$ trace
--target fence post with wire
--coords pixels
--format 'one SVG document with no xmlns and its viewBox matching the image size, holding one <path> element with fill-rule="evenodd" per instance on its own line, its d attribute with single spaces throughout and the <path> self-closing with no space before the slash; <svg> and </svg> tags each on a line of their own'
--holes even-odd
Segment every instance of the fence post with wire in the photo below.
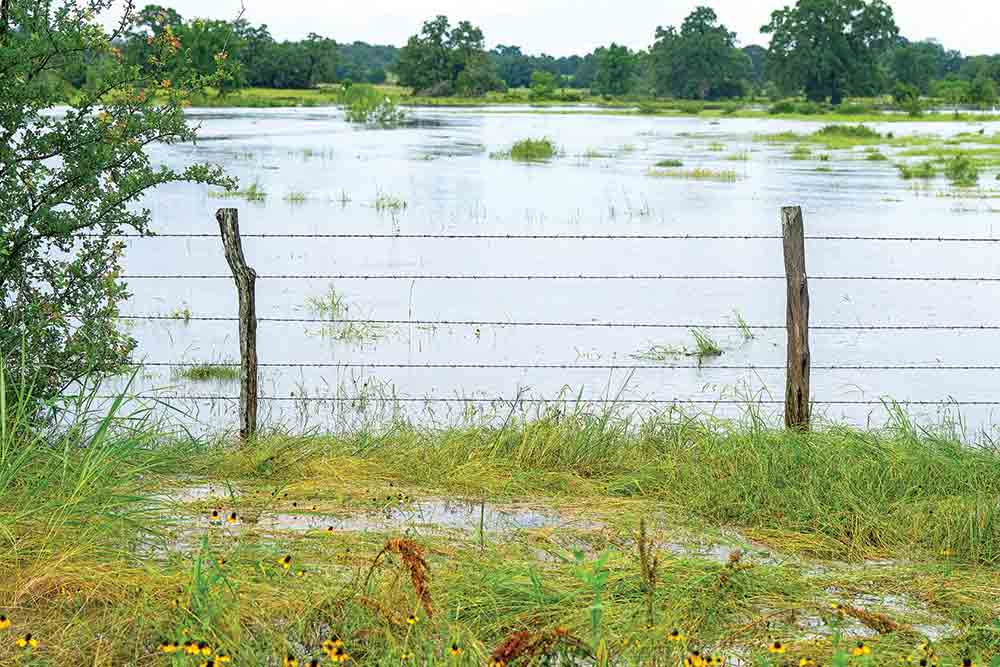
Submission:
<svg viewBox="0 0 1000 667">
<path fill-rule="evenodd" d="M 231 269 L 238 293 L 240 353 L 241 357 L 240 432 L 241 439 L 245 442 L 253 438 L 257 429 L 258 399 L 257 322 L 255 296 L 256 272 L 247 265 L 243 251 L 239 229 L 238 210 L 233 208 L 218 209 L 216 216 L 220 228 L 222 243 L 227 261 Z"/>
</svg>

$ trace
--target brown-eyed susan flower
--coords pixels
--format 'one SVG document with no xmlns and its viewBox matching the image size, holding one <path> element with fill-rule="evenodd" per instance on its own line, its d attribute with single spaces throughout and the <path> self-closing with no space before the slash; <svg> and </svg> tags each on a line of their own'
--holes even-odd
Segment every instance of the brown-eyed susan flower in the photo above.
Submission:
<svg viewBox="0 0 1000 667">
<path fill-rule="evenodd" d="M 8 616 L 4 615 L 5 614 L 0 614 L 0 630 L 7 630 L 11 628 L 11 621 Z"/>
<path fill-rule="evenodd" d="M 343 663 L 349 661 L 349 656 L 346 652 L 343 646 L 337 646 L 330 652 L 329 656 L 332 661 L 338 663 Z"/>
<path fill-rule="evenodd" d="M 226 664 L 231 662 L 231 657 L 227 654 L 221 653 L 223 654 L 217 654 L 214 658 L 216 665 Z"/>
<path fill-rule="evenodd" d="M 236 524 L 238 521 L 238 516 L 236 512 L 233 512 L 228 515 L 227 519 L 227 523 L 232 524 Z"/>
<path fill-rule="evenodd" d="M 449 652 L 451 656 L 456 657 L 461 655 L 463 651 L 462 647 L 460 647 L 457 643 L 453 643 L 450 647 Z"/>
<path fill-rule="evenodd" d="M 33 649 L 38 647 L 38 640 L 30 633 L 28 633 L 23 636 L 17 638 L 15 644 L 16 642 L 17 647 L 25 649 Z"/>
<path fill-rule="evenodd" d="M 200 665 L 200 667 L 216 667 L 216 660 L 212 659 L 210 659 L 203 661 Z"/>
<path fill-rule="evenodd" d="M 783 654 L 786 652 L 786 648 L 784 644 L 779 641 L 773 641 L 768 647 L 769 653 L 774 654 Z"/>
<path fill-rule="evenodd" d="M 965 657 L 962 661 L 962 667 L 975 667 L 975 663 L 974 662 L 971 658 L 967 657 Z"/>
<path fill-rule="evenodd" d="M 293 654 L 288 653 L 285 657 L 283 661 L 283 667 L 298 667 L 298 661 Z"/>
<path fill-rule="evenodd" d="M 198 655 L 200 652 L 198 645 L 196 642 L 190 640 L 185 642 L 183 646 L 186 653 L 190 655 Z"/>
<path fill-rule="evenodd" d="M 418 620 L 416 615 L 414 614 L 410 614 L 407 619 L 407 624 L 412 625 L 416 624 Z"/>
<path fill-rule="evenodd" d="M 222 558 L 221 558 L 217 560 L 217 565 L 221 568 L 225 567 L 227 563 L 226 559 Z"/>
<path fill-rule="evenodd" d="M 678 629 L 672 629 L 668 635 L 668 640 L 674 642 L 679 642 L 684 641 L 685 637 Z"/>
<path fill-rule="evenodd" d="M 286 571 L 290 569 L 292 561 L 292 555 L 287 555 L 278 560 L 278 564 Z"/>
<path fill-rule="evenodd" d="M 213 510 L 209 517 L 210 521 L 215 522 L 221 521 L 221 514 L 219 510 Z"/>
<path fill-rule="evenodd" d="M 400 656 L 401 663 L 405 663 L 410 660 L 414 659 L 414 654 L 410 652 L 404 652 Z"/>
<path fill-rule="evenodd" d="M 813 658 L 801 657 L 799 663 L 799 667 L 816 667 L 816 662 Z"/>
<path fill-rule="evenodd" d="M 175 653 L 180 650 L 180 646 L 176 642 L 170 641 L 165 641 L 160 644 L 159 649 L 162 653 L 169 654 Z"/>
<path fill-rule="evenodd" d="M 704 667 L 705 662 L 699 651 L 696 650 L 691 652 L 685 659 L 685 667 Z"/>
<path fill-rule="evenodd" d="M 331 533 L 335 532 L 335 530 L 333 526 L 328 526 L 326 530 L 327 533 Z"/>
<path fill-rule="evenodd" d="M 197 643 L 197 652 L 203 656 L 210 656 L 213 652 L 212 648 L 205 642 L 203 641 Z"/>
<path fill-rule="evenodd" d="M 307 573 L 305 569 L 300 569 L 296 572 L 296 576 L 302 578 L 300 577 L 305 577 Z"/>
<path fill-rule="evenodd" d="M 308 662 L 308 667 L 319 667 L 320 663 L 319 659 L 313 658 Z"/>
<path fill-rule="evenodd" d="M 851 652 L 853 656 L 858 657 L 871 654 L 871 648 L 863 642 L 858 642 L 858 644 L 853 648 Z"/>
</svg>

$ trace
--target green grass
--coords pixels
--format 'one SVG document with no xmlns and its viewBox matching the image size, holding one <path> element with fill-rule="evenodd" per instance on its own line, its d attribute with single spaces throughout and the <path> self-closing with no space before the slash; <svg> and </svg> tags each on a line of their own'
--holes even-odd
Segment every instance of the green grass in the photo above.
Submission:
<svg viewBox="0 0 1000 667">
<path fill-rule="evenodd" d="M 928 161 L 917 164 L 905 164 L 901 163 L 896 165 L 902 179 L 906 180 L 921 179 L 931 179 L 937 177 L 937 171 L 933 162 Z"/>
<path fill-rule="evenodd" d="M 865 159 L 869 161 L 877 162 L 881 162 L 888 161 L 888 157 L 877 149 L 871 148 L 865 150 Z"/>
<path fill-rule="evenodd" d="M 405 199 L 379 191 L 373 205 L 377 212 L 387 212 L 398 213 L 408 209 L 408 203 Z"/>
<path fill-rule="evenodd" d="M 542 162 L 553 158 L 556 154 L 556 145 L 549 139 L 543 138 L 541 139 L 526 139 L 518 141 L 508 150 L 492 153 L 491 158 L 496 159 L 510 159 L 515 161 L 532 162 Z"/>
<path fill-rule="evenodd" d="M 681 346 L 652 345 L 649 349 L 632 355 L 636 359 L 657 362 L 664 362 L 681 357 L 696 357 L 700 365 L 707 359 L 721 356 L 724 350 L 704 331 L 693 328 L 690 332 L 694 340 L 695 345 L 693 349 Z"/>
<path fill-rule="evenodd" d="M 174 378 L 188 380 L 194 382 L 239 382 L 241 372 L 238 366 L 230 364 L 221 364 L 205 363 L 199 365 L 175 368 L 172 374 Z"/>
<path fill-rule="evenodd" d="M 687 170 L 679 169 L 651 169 L 647 172 L 649 176 L 660 178 L 667 178 L 689 180 L 712 181 L 731 183 L 736 182 L 739 177 L 736 171 L 730 170 L 719 170 L 708 168 L 696 168 Z"/>
<path fill-rule="evenodd" d="M 249 444 L 222 437 L 201 439 L 153 421 L 149 413 L 99 408 L 87 396 L 66 406 L 80 417 L 58 429 L 30 418 L 32 398 L 0 382 L 0 535 L 5 544 L 0 610 L 14 625 L 0 644 L 0 665 L 190 664 L 207 659 L 158 655 L 161 641 L 202 641 L 237 665 L 280 664 L 283 656 L 320 657 L 323 640 L 335 635 L 355 663 L 396 667 L 404 654 L 415 653 L 414 665 L 481 666 L 508 639 L 560 635 L 548 651 L 559 655 L 574 645 L 588 665 L 674 665 L 694 648 L 774 667 L 766 645 L 781 640 L 793 665 L 804 657 L 846 666 L 842 651 L 866 636 L 873 655 L 858 665 L 895 665 L 916 654 L 926 626 L 936 627 L 941 666 L 956 667 L 965 656 L 985 666 L 1000 647 L 994 627 L 1000 559 L 1000 452 L 963 445 L 950 427 L 916 428 L 898 412 L 885 427 L 861 430 L 819 423 L 811 434 L 771 429 L 753 407 L 739 422 L 697 417 L 673 410 L 639 419 L 623 408 L 599 412 L 560 403 L 529 417 L 512 416 L 496 423 L 432 428 L 395 421 L 338 434 L 295 435 L 271 429 Z M 29 632 L 41 642 L 32 655 L 21 654 L 9 637 Z M 535 527 L 509 528 L 523 514 Z M 435 524 L 437 513 L 451 514 L 446 526 Z M 554 664 L 571 664 L 568 656 L 552 655 Z M 675 629 L 684 641 L 668 641 Z"/>
<path fill-rule="evenodd" d="M 303 204 L 308 200 L 308 196 L 306 193 L 298 191 L 290 191 L 284 196 L 283 200 L 288 203 L 298 205 Z"/>
<path fill-rule="evenodd" d="M 683 167 L 683 161 L 676 159 L 665 159 L 656 163 L 655 167 L 662 168 L 676 168 Z"/>
</svg>

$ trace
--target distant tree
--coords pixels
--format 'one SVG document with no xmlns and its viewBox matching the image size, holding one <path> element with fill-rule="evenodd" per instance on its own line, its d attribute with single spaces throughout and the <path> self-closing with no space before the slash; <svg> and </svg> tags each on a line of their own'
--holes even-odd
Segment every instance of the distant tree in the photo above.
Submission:
<svg viewBox="0 0 1000 667">
<path fill-rule="evenodd" d="M 572 86 L 575 88 L 587 89 L 592 88 L 597 75 L 598 63 L 596 51 L 583 58 L 572 79 Z"/>
<path fill-rule="evenodd" d="M 676 97 L 700 99 L 729 96 L 739 88 L 739 82 L 751 77 L 751 63 L 749 57 L 735 46 L 737 36 L 718 21 L 716 13 L 709 7 L 697 7 L 685 20 L 679 30 L 674 27 L 657 28 L 656 41 L 651 51 L 657 93 L 661 95 L 672 95 Z"/>
<path fill-rule="evenodd" d="M 892 80 L 918 90 L 924 94 L 929 91 L 931 81 L 937 77 L 943 75 L 943 63 L 946 51 L 938 44 L 933 42 L 918 42 L 912 43 L 904 40 L 901 44 L 893 49 L 889 58 L 889 71 Z"/>
<path fill-rule="evenodd" d="M 401 49 L 396 71 L 401 85 L 412 87 L 415 91 L 423 91 L 445 82 L 450 84 L 453 80 L 451 55 L 449 46 L 450 26 L 447 17 L 440 15 L 424 23 L 421 33 L 410 37 L 405 47 Z"/>
<path fill-rule="evenodd" d="M 981 73 L 971 84 L 968 88 L 966 99 L 967 102 L 985 107 L 996 105 L 998 99 L 997 90 L 997 85 L 993 79 Z"/>
<path fill-rule="evenodd" d="M 742 49 L 743 53 L 749 58 L 750 66 L 750 80 L 757 86 L 763 86 L 767 80 L 767 49 L 758 45 L 750 45 Z"/>
<path fill-rule="evenodd" d="M 896 43 L 898 32 L 892 9 L 884 0 L 799 0 L 796 5 L 773 12 L 769 23 L 761 28 L 762 32 L 772 35 L 768 61 L 771 73 L 780 86 L 788 91 L 803 90 L 810 101 L 822 101 L 829 98 L 833 104 L 840 105 L 845 95 L 873 89 L 879 77 L 878 64 L 883 55 Z"/>
<path fill-rule="evenodd" d="M 459 90 L 464 94 L 482 95 L 485 91 L 503 89 L 503 82 L 495 73 L 492 62 L 487 56 L 484 49 L 485 40 L 481 29 L 463 20 L 453 30 L 446 16 L 438 16 L 425 22 L 420 34 L 412 36 L 400 52 L 396 69 L 400 83 L 424 94 L 443 95 Z"/>
<path fill-rule="evenodd" d="M 607 96 L 624 95 L 630 91 L 634 84 L 634 79 L 637 69 L 637 57 L 625 46 L 621 46 L 613 43 L 608 47 L 596 51 L 597 69 L 595 80 L 592 86 L 593 93 Z"/>
<path fill-rule="evenodd" d="M 531 86 L 531 78 L 533 70 L 531 58 L 523 53 L 519 47 L 513 46 L 498 45 L 494 50 L 490 52 L 490 57 L 499 75 L 508 87 L 515 88 L 524 88 Z"/>
<path fill-rule="evenodd" d="M 558 81 L 556 76 L 550 72 L 542 71 L 534 71 L 531 76 L 531 97 L 535 99 L 548 99 L 555 96 L 558 88 Z"/>
</svg>

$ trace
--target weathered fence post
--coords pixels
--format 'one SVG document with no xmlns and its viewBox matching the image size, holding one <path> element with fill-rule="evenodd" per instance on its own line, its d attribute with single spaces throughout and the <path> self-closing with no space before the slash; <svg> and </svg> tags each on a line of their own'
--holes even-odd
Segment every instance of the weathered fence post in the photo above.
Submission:
<svg viewBox="0 0 1000 667">
<path fill-rule="evenodd" d="M 787 356 L 785 418 L 786 428 L 808 431 L 810 424 L 810 372 L 809 325 L 809 299 L 805 257 L 804 225 L 801 207 L 783 207 L 782 212 L 782 224 L 784 257 L 787 287 Z"/>
<path fill-rule="evenodd" d="M 241 439 L 245 442 L 251 439 L 257 431 L 258 385 L 256 336 L 257 322 L 255 306 L 255 283 L 257 275 L 254 270 L 247 265 L 243 252 L 239 228 L 237 209 L 218 209 L 216 216 L 219 225 L 226 258 L 234 277 L 238 293 L 239 307 L 239 334 L 241 358 L 240 431 Z"/>
</svg>

